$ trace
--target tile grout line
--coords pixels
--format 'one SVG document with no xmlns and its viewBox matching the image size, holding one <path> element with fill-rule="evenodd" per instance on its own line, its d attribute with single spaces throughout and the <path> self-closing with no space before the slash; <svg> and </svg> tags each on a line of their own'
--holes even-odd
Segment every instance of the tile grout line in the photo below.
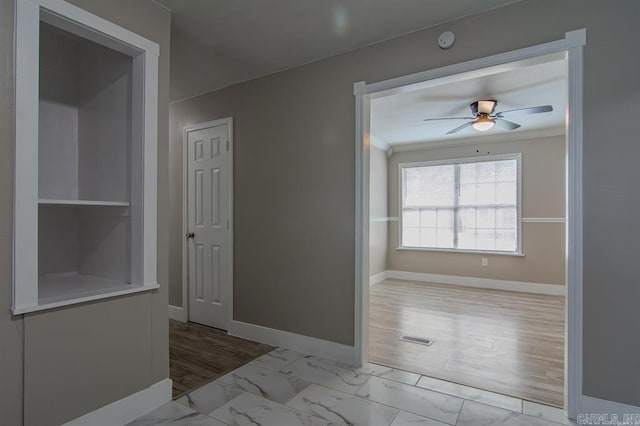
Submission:
<svg viewBox="0 0 640 426">
<path fill-rule="evenodd" d="M 411 386 L 417 389 L 426 390 L 432 392 L 438 393 L 442 395 L 456 398 L 480 404 L 487 406 L 514 412 L 525 415 L 524 408 L 525 399 L 473 387 L 417 373 L 406 370 L 400 369 L 386 365 L 373 362 L 369 362 L 369 363 L 394 370 L 419 375 L 418 381 L 414 384 L 411 384 L 374 374 L 364 372 L 360 372 L 371 377 L 376 377 L 383 380 L 388 380 L 400 384 Z M 519 401 L 520 409 L 519 411 L 514 411 L 507 408 L 483 401 L 479 401 L 433 389 L 420 386 L 418 384 L 422 378 L 432 379 L 459 386 L 474 391 L 496 395 L 499 397 L 511 398 Z M 365 400 L 371 401 L 393 408 L 411 413 L 408 411 L 372 400 L 366 399 Z M 554 408 L 558 408 L 545 404 L 537 403 L 547 407 Z M 356 392 L 356 393 L 370 380 L 368 379 Z M 322 385 L 318 385 L 330 389 L 332 389 Z M 357 394 L 352 395 L 359 397 Z M 412 413 L 417 415 L 417 413 Z"/>
<path fill-rule="evenodd" d="M 447 423 L 441 420 L 411 411 L 399 408 L 383 402 L 376 401 L 367 397 L 362 397 L 356 394 L 352 395 L 352 396 L 368 401 L 388 407 L 414 415 L 443 423 Z M 463 401 L 463 404 L 461 404 L 461 408 L 464 403 L 465 399 L 463 398 L 445 394 L 438 392 L 416 387 L 416 388 L 436 393 L 443 395 L 447 397 L 459 399 Z M 395 383 L 409 386 L 413 386 L 405 383 L 398 382 L 391 380 Z M 360 387 L 356 393 L 363 387 L 366 385 L 369 380 L 369 379 Z M 389 380 L 387 379 L 376 376 L 372 376 L 378 378 L 382 380 Z"/>
<path fill-rule="evenodd" d="M 357 394 L 363 387 L 367 385 L 372 377 L 415 388 L 415 389 L 429 392 L 433 392 L 447 397 L 462 400 L 462 403 L 456 417 L 456 425 L 466 402 L 472 402 L 486 406 L 507 411 L 512 411 L 524 415 L 524 399 L 492 392 L 424 375 L 376 363 L 370 363 L 392 370 L 410 373 L 419 376 L 415 384 L 403 382 L 372 373 L 361 371 L 363 367 L 350 371 L 353 373 L 358 373 L 367 376 L 367 380 L 352 394 L 332 388 L 326 385 L 303 379 L 294 375 L 290 376 L 282 371 L 301 359 L 306 358 L 314 358 L 325 362 L 328 361 L 341 369 L 346 369 L 329 360 L 325 360 L 311 355 L 303 355 L 289 362 L 278 370 L 274 370 L 260 365 L 252 365 L 255 367 L 277 374 L 292 377 L 320 387 L 332 392 L 337 392 L 368 403 L 372 403 L 391 408 L 398 411 L 391 422 L 392 423 L 401 411 L 434 420 L 441 421 L 415 412 L 402 409 L 398 407 L 371 399 L 367 397 L 363 397 Z M 470 390 L 489 393 L 519 400 L 520 406 L 520 412 L 485 402 L 474 400 L 437 390 L 420 386 L 418 384 L 422 378 L 433 379 L 459 386 Z M 290 401 L 299 395 L 304 389 L 297 393 L 284 403 L 273 402 L 296 412 L 309 416 L 308 414 L 288 405 Z M 242 391 L 251 394 L 251 392 L 247 392 L 242 389 Z"/>
<path fill-rule="evenodd" d="M 469 401 L 466 398 L 430 389 L 417 386 L 417 384 L 420 380 L 413 385 L 373 374 L 362 372 L 360 373 L 368 376 L 367 380 L 356 390 L 354 394 L 351 394 L 334 389 L 327 386 L 326 385 L 313 382 L 308 382 L 318 386 L 319 386 L 329 390 L 341 393 L 368 402 L 372 402 L 387 407 L 398 410 L 398 414 L 401 411 L 437 421 L 443 422 L 440 420 L 411 411 L 402 409 L 389 404 L 373 400 L 366 397 L 362 397 L 357 394 L 369 381 L 373 376 L 381 380 L 387 380 L 397 384 L 404 385 L 415 388 L 419 390 L 436 393 L 446 397 L 459 399 L 463 401 L 456 417 L 456 423 L 465 401 Z M 499 409 L 504 409 L 504 408 L 495 406 L 490 404 L 486 404 L 475 401 L 471 401 Z M 420 375 L 420 378 L 429 377 L 410 372 L 409 373 Z M 385 368 L 395 369 L 392 367 L 382 365 Z M 286 374 L 281 371 L 277 372 L 281 374 Z M 405 371 L 405 370 L 394 369 L 398 371 Z M 295 376 L 294 376 L 299 380 L 304 380 Z M 298 360 L 305 357 L 301 357 L 296 360 Z M 289 401 L 296 397 L 294 396 Z M 380 365 L 379 363 L 374 365 Z"/>
<path fill-rule="evenodd" d="M 492 404 L 474 400 L 428 388 L 422 387 L 417 385 L 422 378 L 429 378 L 431 377 L 408 372 L 419 376 L 418 381 L 414 384 L 399 381 L 389 378 L 355 369 L 346 371 L 351 373 L 364 375 L 366 378 L 365 382 L 358 387 L 353 394 L 332 388 L 326 385 L 303 379 L 295 375 L 289 375 L 281 371 L 303 358 L 315 358 L 332 364 L 336 364 L 331 361 L 311 356 L 301 356 L 283 366 L 281 370 L 276 371 L 259 365 L 252 365 L 250 366 L 270 373 L 276 375 L 288 376 L 315 386 L 350 397 L 368 404 L 372 404 L 390 408 L 396 411 L 389 424 L 394 422 L 401 412 L 415 415 L 421 417 L 447 423 L 440 420 L 404 409 L 385 403 L 374 400 L 369 398 L 369 393 L 366 398 L 357 394 L 367 385 L 370 384 L 370 380 L 374 377 L 382 381 L 386 381 L 394 383 L 398 385 L 404 385 L 417 390 L 438 394 L 448 398 L 454 398 L 462 401 L 459 409 L 456 415 L 454 425 L 458 424 L 462 413 L 468 401 L 469 402 L 496 409 L 514 412 L 527 417 L 539 418 L 554 424 L 560 424 L 543 416 L 525 415 L 525 399 L 510 397 L 519 400 L 520 412 L 497 406 Z M 302 415 L 308 418 L 318 417 L 324 419 L 323 417 L 308 413 L 291 406 L 289 403 L 307 389 L 308 386 L 296 393 L 286 401 L 282 402 L 277 402 L 265 397 L 248 392 L 239 386 L 235 385 L 242 393 L 233 398 L 224 404 L 227 404 L 239 397 L 243 394 L 247 394 L 262 398 L 283 408 Z M 460 386 L 461 387 L 479 391 L 493 393 L 474 388 L 434 378 L 433 379 Z M 228 424 L 208 413 L 199 413 L 222 423 Z M 199 388 L 182 395 L 189 399 L 191 394 L 199 389 Z M 229 374 L 250 364 L 248 363 L 226 373 Z M 229 386 L 235 386 L 220 382 L 217 378 L 208 383 L 217 382 Z M 390 370 L 405 371 L 386 366 L 382 366 Z M 189 404 L 188 408 L 195 412 L 200 412 Z M 342 370 L 347 370 L 339 365 L 333 365 Z M 170 402 L 178 404 L 175 400 Z M 495 394 L 501 396 L 503 394 Z M 549 406 L 549 408 L 556 408 Z"/>
<path fill-rule="evenodd" d="M 455 421 L 454 426 L 457 425 L 460 419 L 460 417 L 464 408 L 465 404 L 468 400 L 464 399 L 464 400 L 460 408 L 460 410 L 457 416 Z"/>
</svg>

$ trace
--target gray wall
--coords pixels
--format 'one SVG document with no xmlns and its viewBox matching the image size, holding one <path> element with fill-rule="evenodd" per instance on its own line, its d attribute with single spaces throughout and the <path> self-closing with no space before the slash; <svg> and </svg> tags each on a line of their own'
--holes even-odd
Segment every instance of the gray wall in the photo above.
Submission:
<svg viewBox="0 0 640 426">
<path fill-rule="evenodd" d="M 383 221 L 379 219 L 388 217 L 388 178 L 387 156 L 386 152 L 371 145 L 370 156 L 370 195 L 369 199 L 371 220 L 369 228 L 369 276 L 384 272 L 387 268 L 388 224 L 386 220 Z"/>
<path fill-rule="evenodd" d="M 563 223 L 522 223 L 523 257 L 516 256 L 442 252 L 418 250 L 399 250 L 399 222 L 389 222 L 388 270 L 463 276 L 502 280 L 565 285 L 565 227 Z M 402 163 L 472 157 L 487 153 L 498 154 L 522 153 L 522 218 L 565 218 L 565 136 L 512 141 L 484 143 L 476 145 L 459 145 L 415 151 L 410 151 L 394 153 L 389 160 L 389 216 L 401 216 L 399 209 L 399 198 L 398 165 Z M 481 267 L 481 257 L 487 257 L 489 263 L 487 267 Z"/>
<path fill-rule="evenodd" d="M 180 305 L 181 279 L 181 129 L 186 125 L 232 115 L 235 120 L 235 248 L 234 319 L 348 344 L 353 344 L 354 294 L 354 111 L 353 82 L 363 80 L 373 82 L 563 38 L 566 31 L 587 27 L 588 43 L 585 54 L 584 189 L 585 238 L 584 259 L 584 390 L 587 395 L 640 406 L 639 339 L 629 337 L 637 335 L 640 265 L 637 261 L 637 213 L 640 209 L 636 182 L 640 181 L 640 168 L 636 164 L 640 154 L 636 127 L 639 97 L 637 43 L 640 38 L 640 2 L 629 0 L 610 2 L 594 0 L 526 0 L 476 16 L 470 17 L 177 103 L 172 105 L 170 183 L 171 205 L 171 303 Z M 448 51 L 439 50 L 435 41 L 444 28 L 456 31 L 456 45 Z"/>
<path fill-rule="evenodd" d="M 137 391 L 168 377 L 168 326 L 167 322 L 168 242 L 166 238 L 168 197 L 166 193 L 168 170 L 168 96 L 170 13 L 148 0 L 127 1 L 71 0 L 75 4 L 159 43 L 161 47 L 159 90 L 159 118 L 158 141 L 159 148 L 158 239 L 158 280 L 162 287 L 159 291 L 75 306 L 16 317 L 11 317 L 12 284 L 13 114 L 14 77 L 13 72 L 13 0 L 0 0 L 0 343 L 0 416 L 2 425 L 56 425 L 75 418 Z"/>
</svg>

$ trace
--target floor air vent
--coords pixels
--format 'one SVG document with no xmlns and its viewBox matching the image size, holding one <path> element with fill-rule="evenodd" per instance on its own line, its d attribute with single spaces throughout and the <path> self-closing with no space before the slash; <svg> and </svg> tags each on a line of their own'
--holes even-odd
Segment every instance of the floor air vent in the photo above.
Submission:
<svg viewBox="0 0 640 426">
<path fill-rule="evenodd" d="M 412 343 L 421 344 L 427 346 L 428 346 L 432 345 L 433 341 L 431 339 L 419 337 L 409 336 L 403 335 L 399 340 L 408 342 Z"/>
</svg>

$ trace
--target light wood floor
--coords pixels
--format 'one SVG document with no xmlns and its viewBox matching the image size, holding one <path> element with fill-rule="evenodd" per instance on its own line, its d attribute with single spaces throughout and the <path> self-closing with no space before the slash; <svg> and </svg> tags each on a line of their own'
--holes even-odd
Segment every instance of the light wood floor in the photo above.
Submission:
<svg viewBox="0 0 640 426">
<path fill-rule="evenodd" d="M 370 288 L 370 344 L 369 353 L 370 361 L 457 383 L 560 407 L 564 405 L 564 297 L 489 290 L 434 284 L 387 280 Z M 403 334 L 425 337 L 435 340 L 432 347 L 398 341 Z"/>
<path fill-rule="evenodd" d="M 170 320 L 169 330 L 170 352 L 170 377 L 173 382 L 173 394 L 174 398 L 197 388 L 221 376 L 274 349 L 270 346 L 255 342 L 231 336 L 223 331 L 193 323 L 186 323 Z"/>
</svg>

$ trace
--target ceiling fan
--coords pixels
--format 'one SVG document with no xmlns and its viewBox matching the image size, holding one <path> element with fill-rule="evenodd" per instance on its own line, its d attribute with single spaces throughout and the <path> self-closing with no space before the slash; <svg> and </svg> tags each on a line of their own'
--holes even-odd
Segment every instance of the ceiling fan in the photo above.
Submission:
<svg viewBox="0 0 640 426">
<path fill-rule="evenodd" d="M 553 107 L 549 105 L 508 110 L 494 113 L 498 101 L 489 99 L 476 101 L 469 105 L 473 116 L 465 117 L 453 117 L 431 118 L 424 119 L 424 121 L 449 120 L 472 120 L 451 130 L 446 134 L 454 134 L 470 126 L 479 131 L 485 131 L 490 129 L 495 125 L 508 130 L 514 130 L 522 126 L 521 125 L 507 120 L 504 118 L 518 115 L 533 114 L 548 112 L 553 111 Z"/>
</svg>

